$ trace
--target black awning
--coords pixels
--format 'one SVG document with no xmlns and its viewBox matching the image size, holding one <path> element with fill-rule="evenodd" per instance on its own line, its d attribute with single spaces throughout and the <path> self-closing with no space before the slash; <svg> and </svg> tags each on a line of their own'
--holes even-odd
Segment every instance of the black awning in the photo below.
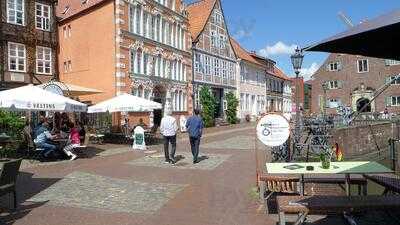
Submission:
<svg viewBox="0 0 400 225">
<path fill-rule="evenodd" d="M 333 36 L 303 49 L 303 50 L 308 51 L 328 52 L 335 53 L 343 53 L 357 55 L 361 55 L 379 58 L 392 59 L 400 60 L 400 9 L 399 9 L 371 20 L 363 22 L 346 31 Z"/>
</svg>

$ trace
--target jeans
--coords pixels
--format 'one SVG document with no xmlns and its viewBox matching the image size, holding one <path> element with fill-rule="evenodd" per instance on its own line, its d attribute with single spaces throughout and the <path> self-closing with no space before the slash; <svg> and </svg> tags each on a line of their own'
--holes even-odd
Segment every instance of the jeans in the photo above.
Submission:
<svg viewBox="0 0 400 225">
<path fill-rule="evenodd" d="M 44 152 L 43 153 L 46 158 L 51 152 L 53 152 L 57 150 L 57 147 L 54 145 L 47 143 L 41 143 L 37 144 L 37 146 L 44 149 Z"/>
<path fill-rule="evenodd" d="M 164 136 L 164 147 L 165 159 L 166 161 L 170 161 L 171 159 L 175 159 L 176 143 L 176 135 L 172 136 Z M 170 154 L 169 152 L 169 143 L 171 143 L 172 147 Z"/>
<path fill-rule="evenodd" d="M 199 152 L 199 148 L 201 137 L 190 137 L 189 136 L 190 140 L 191 149 L 193 157 L 193 161 L 196 162 L 198 159 Z"/>
</svg>

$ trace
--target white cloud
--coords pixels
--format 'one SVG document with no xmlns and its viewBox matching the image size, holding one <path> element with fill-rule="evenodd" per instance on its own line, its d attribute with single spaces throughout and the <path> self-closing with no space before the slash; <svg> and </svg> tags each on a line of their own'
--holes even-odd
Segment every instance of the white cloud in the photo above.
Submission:
<svg viewBox="0 0 400 225">
<path fill-rule="evenodd" d="M 300 72 L 300 75 L 304 77 L 304 80 L 308 80 L 312 78 L 310 77 L 319 69 L 319 65 L 315 62 L 314 62 L 309 66 L 311 67 L 306 68 L 302 68 Z"/>
<path fill-rule="evenodd" d="M 271 46 L 268 45 L 264 48 L 260 50 L 259 49 L 259 54 L 263 56 L 280 55 L 288 55 L 293 54 L 297 46 L 294 44 L 288 45 L 280 41 Z"/>
<path fill-rule="evenodd" d="M 243 29 L 241 30 L 237 30 L 233 35 L 235 39 L 239 40 L 245 38 L 247 38 L 252 36 L 252 32 L 250 31 L 248 31 Z"/>
</svg>

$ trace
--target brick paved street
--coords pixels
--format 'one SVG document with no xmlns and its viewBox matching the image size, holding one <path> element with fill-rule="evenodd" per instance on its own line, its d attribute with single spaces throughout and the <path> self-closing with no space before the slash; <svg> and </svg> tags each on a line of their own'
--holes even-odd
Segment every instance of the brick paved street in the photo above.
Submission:
<svg viewBox="0 0 400 225">
<path fill-rule="evenodd" d="M 179 137 L 177 154 L 182 159 L 175 165 L 163 164 L 161 145 L 151 146 L 150 150 L 159 151 L 151 155 L 136 151 L 131 151 L 129 146 L 113 145 L 96 146 L 97 150 L 87 158 L 81 158 L 75 161 L 65 161 L 49 163 L 42 165 L 26 162 L 18 180 L 19 208 L 15 213 L 4 209 L 0 215 L 0 224 L 31 225 L 71 225 L 75 224 L 90 225 L 125 225 L 132 224 L 155 225 L 223 225 L 227 224 L 238 225 L 276 224 L 277 215 L 265 215 L 254 194 L 255 176 L 254 153 L 252 149 L 251 125 L 247 127 L 222 128 L 207 132 L 202 142 L 201 153 L 203 159 L 199 164 L 193 165 L 189 147 L 184 135 Z M 340 217 L 317 217 L 309 217 L 311 224 L 344 224 Z M 9 206 L 9 199 L 3 196 L 0 203 L 2 208 Z"/>
</svg>

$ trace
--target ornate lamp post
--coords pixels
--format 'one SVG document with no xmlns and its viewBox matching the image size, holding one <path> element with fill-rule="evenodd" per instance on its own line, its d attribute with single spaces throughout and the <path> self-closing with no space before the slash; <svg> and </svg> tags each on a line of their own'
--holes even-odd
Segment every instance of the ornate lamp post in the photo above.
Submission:
<svg viewBox="0 0 400 225">
<path fill-rule="evenodd" d="M 294 154 L 294 152 L 298 143 L 299 143 L 301 137 L 300 122 L 300 115 L 299 96 L 300 92 L 299 83 L 299 76 L 304 56 L 301 50 L 297 47 L 294 54 L 292 55 L 291 56 L 291 60 L 296 77 L 295 84 L 295 88 L 296 94 L 295 92 L 296 97 L 295 102 L 296 100 L 296 107 L 295 124 L 295 128 L 293 146 L 292 150 Z"/>
</svg>

